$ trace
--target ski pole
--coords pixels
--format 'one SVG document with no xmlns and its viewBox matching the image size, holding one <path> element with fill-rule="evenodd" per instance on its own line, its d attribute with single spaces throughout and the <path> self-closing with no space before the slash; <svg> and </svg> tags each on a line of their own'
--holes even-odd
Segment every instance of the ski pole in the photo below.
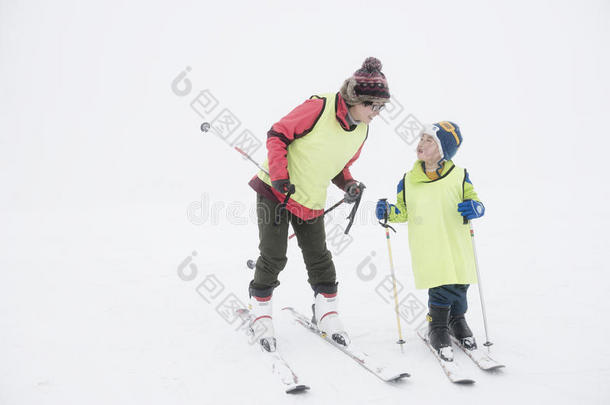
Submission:
<svg viewBox="0 0 610 405">
<path fill-rule="evenodd" d="M 475 265 L 477 277 L 477 281 L 480 299 L 485 331 L 486 341 L 484 344 L 489 350 L 489 346 L 493 345 L 489 338 L 488 327 L 485 305 L 482 285 L 479 268 L 478 259 L 476 251 L 472 221 L 468 221 L 470 228 L 470 232 L 475 261 Z"/>
<path fill-rule="evenodd" d="M 336 208 L 344 202 L 344 199 L 342 199 L 336 203 L 332 206 L 326 210 L 324 211 L 323 216 L 324 216 L 328 213 Z M 296 233 L 294 233 L 289 236 L 289 240 L 296 236 Z"/>
<path fill-rule="evenodd" d="M 249 155 L 244 151 L 238 147 L 236 146 L 233 148 L 245 157 L 245 158 L 249 160 L 253 163 L 261 170 L 266 174 L 269 176 L 269 172 L 266 170 L 257 162 Z"/>
<path fill-rule="evenodd" d="M 236 146 L 233 148 L 245 157 L 245 158 L 249 160 L 253 163 L 261 170 L 269 176 L 269 172 L 266 170 L 248 154 L 240 148 Z M 208 122 L 204 122 L 200 125 L 200 129 L 203 133 L 207 133 L 211 128 L 211 124 Z"/>
<path fill-rule="evenodd" d="M 403 346 L 405 342 L 402 336 L 402 332 L 401 328 L 398 301 L 395 272 L 394 267 L 391 246 L 389 229 L 392 229 L 395 233 L 395 231 L 391 226 L 387 224 L 389 211 L 390 208 L 388 202 L 387 204 L 387 199 L 381 199 L 385 202 L 387 210 L 386 212 L 386 216 L 383 223 L 379 220 L 379 224 L 385 228 L 386 238 L 388 250 L 390 265 L 391 274 L 393 286 L 393 291 L 397 324 L 398 334 L 399 340 L 395 343 L 400 344 L 401 352 L 402 354 L 404 351 Z"/>
<path fill-rule="evenodd" d="M 347 218 L 349 222 L 344 232 L 345 235 L 347 235 L 352 226 L 355 219 L 355 216 L 359 206 L 365 188 L 364 184 L 360 183 L 361 190 L 360 194 L 357 199 L 354 203 L 352 210 Z"/>
<path fill-rule="evenodd" d="M 281 217 L 283 212 L 286 210 L 286 206 L 291 196 L 291 195 L 295 193 L 295 186 L 291 184 L 289 189 L 283 201 L 278 207 L 278 209 L 276 213 L 275 222 L 274 220 L 275 225 L 279 225 L 281 221 Z"/>
</svg>

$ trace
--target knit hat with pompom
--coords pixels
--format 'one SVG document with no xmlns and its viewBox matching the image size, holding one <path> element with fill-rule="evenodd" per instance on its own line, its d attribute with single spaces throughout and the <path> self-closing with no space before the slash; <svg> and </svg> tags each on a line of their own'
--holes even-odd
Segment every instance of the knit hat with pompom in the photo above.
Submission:
<svg viewBox="0 0 610 405">
<path fill-rule="evenodd" d="M 354 73 L 351 77 L 345 80 L 339 92 L 348 105 L 354 105 L 366 102 L 380 103 L 381 104 L 388 102 L 390 98 L 389 87 L 385 75 L 381 72 L 382 66 L 381 62 L 376 58 L 372 57 L 368 57 L 364 62 L 361 68 Z"/>
</svg>

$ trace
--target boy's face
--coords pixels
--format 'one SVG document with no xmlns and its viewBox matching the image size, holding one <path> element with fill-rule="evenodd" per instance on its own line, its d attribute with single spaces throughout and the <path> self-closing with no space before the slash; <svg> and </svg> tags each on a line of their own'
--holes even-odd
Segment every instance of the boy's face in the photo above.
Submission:
<svg viewBox="0 0 610 405">
<path fill-rule="evenodd" d="M 438 146 L 433 137 L 427 134 L 423 134 L 421 137 L 417 147 L 417 158 L 425 162 L 435 162 L 440 161 L 441 157 Z"/>
</svg>

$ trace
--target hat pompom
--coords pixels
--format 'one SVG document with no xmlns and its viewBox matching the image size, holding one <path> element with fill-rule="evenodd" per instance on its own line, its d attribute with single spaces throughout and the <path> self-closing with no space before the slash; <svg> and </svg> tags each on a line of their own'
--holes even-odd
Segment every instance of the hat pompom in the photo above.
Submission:
<svg viewBox="0 0 610 405">
<path fill-rule="evenodd" d="M 378 59 L 374 57 L 368 57 L 363 63 L 362 68 L 371 73 L 375 71 L 381 71 L 382 67 L 382 64 L 379 59 Z"/>
</svg>

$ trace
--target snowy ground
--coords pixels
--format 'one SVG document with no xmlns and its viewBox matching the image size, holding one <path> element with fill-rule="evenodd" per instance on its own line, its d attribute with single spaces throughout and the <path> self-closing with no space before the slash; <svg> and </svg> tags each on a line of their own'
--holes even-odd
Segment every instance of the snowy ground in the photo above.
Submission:
<svg viewBox="0 0 610 405">
<path fill-rule="evenodd" d="M 78 404 L 397 403 L 609 403 L 610 328 L 607 324 L 609 280 L 607 260 L 609 220 L 605 208 L 609 199 L 603 152 L 610 146 L 604 132 L 608 110 L 610 10 L 607 2 L 509 2 L 492 6 L 485 3 L 309 3 L 297 10 L 281 2 L 230 4 L 187 2 L 166 4 L 47 2 L 0 3 L 0 224 L 0 404 Z M 203 89 L 219 102 L 209 119 L 226 107 L 260 140 L 273 122 L 313 92 L 335 91 L 369 54 L 381 58 L 395 100 L 404 107 L 373 123 L 364 153 L 352 171 L 368 188 L 349 245 L 329 239 L 339 277 L 342 315 L 358 345 L 413 374 L 400 384 L 385 384 L 289 320 L 278 308 L 289 305 L 308 312 L 312 297 L 296 242 L 289 242 L 289 261 L 275 294 L 276 326 L 283 354 L 312 390 L 301 396 L 284 395 L 244 335 L 222 310 L 228 301 L 246 301 L 250 273 L 244 261 L 257 255 L 257 229 L 251 214 L 255 194 L 245 185 L 255 171 L 221 137 L 197 131 L 202 119 L 190 105 Z M 414 160 L 413 148 L 393 131 L 410 113 L 422 122 L 452 119 L 461 124 L 465 142 L 454 161 L 467 168 L 488 212 L 475 226 L 494 357 L 508 365 L 501 373 L 485 374 L 458 352 L 458 360 L 477 382 L 474 386 L 452 386 L 413 331 L 422 321 L 427 292 L 413 289 L 405 225 L 391 238 L 397 275 L 403 289 L 399 295 L 410 307 L 403 320 L 405 353 L 399 351 L 393 306 L 384 300 L 384 278 L 390 273 L 383 230 L 371 219 L 376 198 L 393 196 L 397 181 Z M 469 291 L 469 318 L 480 342 L 485 341 L 477 289 Z M 328 232 L 345 225 L 346 210 L 339 210 L 328 223 Z M 171 84 L 182 71 L 191 85 Z M 342 198 L 337 190 L 330 191 L 328 204 Z M 259 161 L 265 157 L 262 147 L 253 154 Z M 375 24 L 361 20 L 378 15 Z"/>
</svg>

